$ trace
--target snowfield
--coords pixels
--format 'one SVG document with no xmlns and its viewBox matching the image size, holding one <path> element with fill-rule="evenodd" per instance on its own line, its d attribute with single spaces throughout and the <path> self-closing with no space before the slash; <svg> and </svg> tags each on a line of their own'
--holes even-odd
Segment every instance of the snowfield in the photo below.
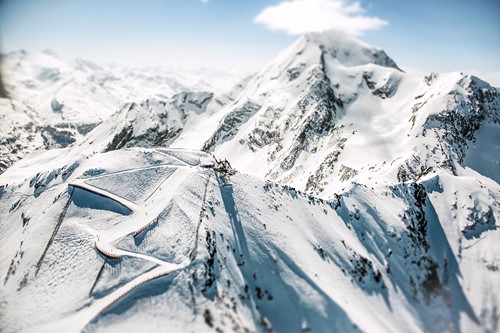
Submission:
<svg viewBox="0 0 500 333">
<path fill-rule="evenodd" d="M 39 168 L 42 155 L 31 157 L 32 162 L 17 175 L 9 170 L 0 177 L 3 184 L 9 178 L 11 183 L 2 187 L 2 214 L 7 220 L 2 229 L 2 263 L 14 258 L 0 273 L 5 277 L 2 292 L 2 326 L 8 331 L 79 331 L 136 329 L 159 330 L 167 325 L 174 331 L 201 331 L 209 329 L 292 332 L 307 329 L 314 331 L 343 331 L 398 332 L 403 328 L 408 332 L 494 329 L 498 291 L 498 234 L 495 220 L 498 215 L 499 184 L 479 176 L 438 174 L 419 183 L 372 187 L 354 183 L 334 200 L 318 199 L 292 188 L 239 173 L 230 176 L 213 170 L 211 155 L 181 150 L 136 148 L 80 157 L 69 167 L 58 167 L 50 172 Z M 467 219 L 472 213 L 477 215 L 475 225 Z M 64 164 L 64 158 L 52 162 Z"/>
<path fill-rule="evenodd" d="M 500 278 L 500 91 L 478 78 L 459 73 L 435 74 L 419 77 L 404 73 L 385 52 L 357 40 L 330 32 L 303 36 L 262 70 L 225 92 L 178 92 L 167 98 L 150 97 L 127 102 L 87 134 L 65 148 L 34 152 L 13 164 L 0 177 L 0 330 L 7 332 L 120 332 L 125 331 L 216 332 L 499 332 Z M 20 139 L 28 135 L 20 128 L 30 121 L 21 116 L 0 124 L 2 130 L 17 126 Z M 13 113 L 19 102 L 0 104 L 3 109 Z M 234 169 L 222 168 L 218 160 L 228 158 Z"/>
</svg>

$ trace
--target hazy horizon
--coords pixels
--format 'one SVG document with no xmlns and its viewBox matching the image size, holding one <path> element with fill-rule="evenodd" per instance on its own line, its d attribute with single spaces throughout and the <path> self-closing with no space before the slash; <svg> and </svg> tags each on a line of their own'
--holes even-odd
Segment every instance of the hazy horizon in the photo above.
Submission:
<svg viewBox="0 0 500 333">
<path fill-rule="evenodd" d="M 301 33 L 333 28 L 343 30 L 370 44 L 382 48 L 405 70 L 421 72 L 441 72 L 458 71 L 479 73 L 493 78 L 500 77 L 500 60 L 497 56 L 500 51 L 500 24 L 496 18 L 500 12 L 500 4 L 493 0 L 483 0 L 473 3 L 464 0 L 456 1 L 447 0 L 436 3 L 428 0 L 410 4 L 391 0 L 377 1 L 315 0 L 231 2 L 227 0 L 151 1 L 146 4 L 132 1 L 69 1 L 55 0 L 37 1 L 31 0 L 19 1 L 7 0 L 0 3 L 0 44 L 3 54 L 22 49 L 33 52 L 51 49 L 64 59 L 82 58 L 100 63 L 112 63 L 134 67 L 153 66 L 187 69 L 201 68 L 230 69 L 252 72 L 259 70 L 296 39 Z"/>
</svg>

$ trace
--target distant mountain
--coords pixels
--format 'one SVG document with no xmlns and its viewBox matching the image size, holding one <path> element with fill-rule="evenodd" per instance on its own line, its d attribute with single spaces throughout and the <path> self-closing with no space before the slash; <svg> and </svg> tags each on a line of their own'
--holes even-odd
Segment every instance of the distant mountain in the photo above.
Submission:
<svg viewBox="0 0 500 333">
<path fill-rule="evenodd" d="M 500 91 L 476 77 L 453 73 L 416 77 L 403 72 L 385 52 L 349 37 L 330 32 L 303 36 L 260 72 L 246 79 L 226 93 L 180 92 L 167 99 L 149 98 L 128 103 L 70 147 L 31 154 L 0 174 L 0 257 L 3 288 L 0 297 L 0 329 L 7 331 L 90 331 L 143 330 L 257 332 L 495 332 L 500 329 L 498 318 L 500 247 Z M 217 161 L 227 159 L 237 171 L 228 170 Z"/>
<path fill-rule="evenodd" d="M 191 90 L 216 92 L 226 90 L 245 76 L 241 72 L 204 69 L 193 71 L 179 71 L 162 68 L 126 68 L 114 66 L 105 66 L 79 59 L 69 62 L 61 59 L 51 50 L 37 53 L 30 53 L 23 51 L 10 53 L 2 57 L 2 69 L 10 100 L 0 99 L 0 116 L 6 128 L 0 134 L 0 173 L 13 162 L 37 149 L 63 148 L 74 143 L 128 102 L 151 98 L 166 100 L 178 93 Z"/>
</svg>

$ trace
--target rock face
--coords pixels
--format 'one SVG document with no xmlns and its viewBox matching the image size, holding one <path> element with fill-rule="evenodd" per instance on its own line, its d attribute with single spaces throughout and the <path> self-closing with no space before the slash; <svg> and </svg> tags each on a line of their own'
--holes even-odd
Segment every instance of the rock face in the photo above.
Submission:
<svg viewBox="0 0 500 333">
<path fill-rule="evenodd" d="M 88 133 L 97 123 L 81 123 L 70 124 L 63 121 L 46 124 L 38 119 L 33 110 L 18 101 L 6 99 L 0 99 L 0 118 L 1 122 L 0 127 L 0 173 L 30 152 L 41 149 L 53 149 L 66 147 L 74 143 Z"/>
<path fill-rule="evenodd" d="M 345 36 L 327 33 L 306 35 L 281 54 L 270 65 L 223 94 L 184 92 L 164 100 L 152 98 L 126 105 L 69 148 L 30 155 L 0 175 L 0 212 L 2 221 L 0 255 L 4 291 L 0 295 L 0 329 L 8 331 L 31 330 L 156 330 L 168 327 L 174 331 L 335 332 L 381 331 L 386 332 L 498 332 L 500 220 L 500 91 L 478 78 L 455 73 L 414 77 L 402 72 L 386 52 Z M 237 171 L 218 166 L 218 160 L 227 158 Z M 44 80 L 54 80 L 59 73 L 44 73 Z"/>
</svg>

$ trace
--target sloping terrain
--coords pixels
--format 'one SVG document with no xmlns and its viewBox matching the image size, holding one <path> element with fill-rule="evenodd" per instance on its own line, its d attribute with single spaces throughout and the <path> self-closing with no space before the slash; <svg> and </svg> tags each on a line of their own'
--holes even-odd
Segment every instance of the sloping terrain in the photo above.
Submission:
<svg viewBox="0 0 500 333">
<path fill-rule="evenodd" d="M 326 198 L 345 188 L 353 181 L 363 181 L 371 177 L 393 184 L 410 180 L 414 181 L 433 170 L 444 170 L 453 173 L 455 164 L 473 168 L 495 181 L 499 181 L 498 154 L 500 138 L 500 91 L 477 78 L 458 73 L 440 74 L 433 73 L 423 78 L 411 76 L 401 71 L 385 53 L 348 37 L 325 33 L 306 35 L 285 51 L 270 65 L 252 78 L 232 104 L 218 108 L 213 102 L 207 106 L 207 110 L 215 110 L 197 123 L 196 130 L 185 129 L 171 147 L 188 147 L 214 152 L 218 156 L 227 157 L 237 169 L 288 184 Z M 484 140 L 482 156 L 492 156 L 478 169 L 478 163 L 470 163 L 476 140 Z M 200 133 L 206 126 L 213 126 L 210 137 L 196 136 L 190 133 Z"/>
<path fill-rule="evenodd" d="M 457 176 L 441 173 L 417 183 L 370 187 L 356 183 L 330 201 L 315 198 L 292 188 L 239 173 L 232 175 L 215 171 L 213 158 L 205 153 L 159 149 L 125 149 L 70 160 L 47 152 L 32 156 L 0 176 L 2 227 L 1 262 L 10 265 L 2 265 L 1 326 L 5 331 L 152 330 L 168 326 L 173 331 L 274 331 L 279 332 L 322 331 L 419 332 L 464 331 L 482 330 L 493 332 L 498 329 L 496 310 L 500 293 L 498 286 L 498 245 L 499 185 L 481 175 Z"/>
</svg>

